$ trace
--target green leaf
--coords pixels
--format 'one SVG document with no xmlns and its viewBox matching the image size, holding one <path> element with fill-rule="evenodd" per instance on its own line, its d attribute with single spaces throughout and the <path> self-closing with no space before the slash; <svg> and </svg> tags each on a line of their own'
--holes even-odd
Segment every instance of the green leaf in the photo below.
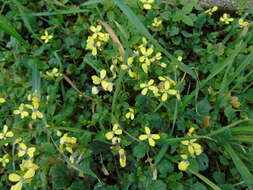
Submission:
<svg viewBox="0 0 253 190">
<path fill-rule="evenodd" d="M 157 189 L 162 190 L 166 190 L 167 189 L 167 185 L 162 181 L 160 180 L 156 180 L 158 181 L 155 181 L 148 185 L 148 186 L 147 190 L 159 190 Z"/>
<path fill-rule="evenodd" d="M 64 164 L 57 164 L 52 167 L 51 168 L 49 174 L 52 178 L 53 187 L 56 189 L 59 189 L 66 188 L 71 184 L 72 176 L 71 178 L 70 173 L 66 165 Z"/>
<path fill-rule="evenodd" d="M 15 29 L 12 25 L 4 16 L 0 15 L 0 30 L 1 30 L 12 36 L 16 39 L 23 44 L 27 43 L 26 42 L 21 36 Z"/>
<path fill-rule="evenodd" d="M 134 147 L 133 151 L 133 155 L 139 159 L 144 157 L 146 153 L 147 152 L 149 147 L 143 142 L 144 143 L 140 143 Z"/>
<path fill-rule="evenodd" d="M 247 167 L 242 161 L 230 145 L 230 144 L 227 143 L 223 145 L 225 149 L 229 154 L 233 161 L 238 171 L 241 175 L 247 185 L 249 185 L 252 189 L 253 185 L 253 176 L 250 172 Z"/>
<path fill-rule="evenodd" d="M 206 97 L 205 99 L 204 99 L 199 102 L 198 101 L 197 107 L 198 113 L 203 116 L 208 116 L 210 111 L 212 108 L 208 100 L 207 99 Z"/>
</svg>

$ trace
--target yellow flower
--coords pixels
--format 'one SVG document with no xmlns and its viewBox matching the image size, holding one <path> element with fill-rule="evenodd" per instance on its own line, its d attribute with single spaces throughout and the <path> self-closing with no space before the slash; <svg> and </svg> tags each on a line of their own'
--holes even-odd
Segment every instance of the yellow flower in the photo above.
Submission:
<svg viewBox="0 0 253 190">
<path fill-rule="evenodd" d="M 29 160 L 22 160 L 22 163 L 19 165 L 21 170 L 23 171 L 31 169 L 37 170 L 39 168 L 38 165 L 37 165 L 34 163 L 33 162 L 30 158 Z"/>
<path fill-rule="evenodd" d="M 176 85 L 176 82 L 169 77 L 167 76 L 160 76 L 157 78 L 161 81 L 163 81 L 166 85 L 170 84 L 168 85 Z M 169 84 L 166 84 L 167 83 Z"/>
<path fill-rule="evenodd" d="M 112 144 L 115 145 L 120 143 L 121 141 L 122 140 L 118 137 L 113 137 L 112 140 Z"/>
<path fill-rule="evenodd" d="M 194 143 L 198 140 L 197 139 L 193 139 L 191 140 L 187 140 L 181 141 L 181 144 L 185 145 L 186 146 L 187 146 L 188 151 L 190 154 L 191 155 L 194 157 L 196 154 L 197 156 L 200 155 L 203 151 L 201 145 L 197 143 Z"/>
<path fill-rule="evenodd" d="M 133 71 L 132 73 L 131 66 L 132 68 L 132 64 L 134 60 L 134 58 L 133 57 L 129 57 L 127 60 L 127 64 L 123 64 L 120 66 L 122 70 L 128 70 L 128 73 L 131 78 L 135 78 L 135 75 Z"/>
<path fill-rule="evenodd" d="M 154 50 L 153 48 L 140 47 L 140 50 L 142 54 L 143 55 L 139 57 L 139 60 L 142 64 L 142 68 L 145 73 L 148 73 L 148 67 L 151 63 L 155 61 L 155 58 L 150 58 L 150 57 L 152 54 Z"/>
<path fill-rule="evenodd" d="M 158 27 L 162 24 L 162 20 L 157 18 L 154 18 L 152 25 L 154 27 Z"/>
<path fill-rule="evenodd" d="M 53 68 L 51 72 L 47 71 L 46 74 L 47 76 L 52 77 L 57 77 L 62 76 L 61 72 L 60 74 L 58 68 Z"/>
<path fill-rule="evenodd" d="M 121 135 L 122 134 L 122 130 L 120 129 L 119 128 L 119 124 L 117 123 L 113 125 L 113 127 L 112 131 L 106 133 L 105 136 L 108 140 L 110 140 L 114 137 L 115 133 L 117 135 Z"/>
<path fill-rule="evenodd" d="M 183 57 L 182 56 L 178 56 L 177 59 L 180 63 L 183 59 Z"/>
<path fill-rule="evenodd" d="M 33 106 L 32 113 L 32 119 L 35 120 L 38 118 L 41 119 L 43 118 L 43 114 L 38 110 L 38 106 L 39 108 L 38 104 L 34 104 Z"/>
<path fill-rule="evenodd" d="M 100 25 L 95 26 L 97 27 L 93 26 L 90 26 L 90 30 L 93 32 L 92 37 L 94 39 L 95 39 L 99 36 L 103 34 L 104 33 L 100 32 L 102 30 L 102 26 Z"/>
<path fill-rule="evenodd" d="M 157 94 L 158 88 L 154 85 L 152 84 L 154 84 L 154 80 L 152 78 L 150 81 L 146 83 L 142 83 L 140 84 L 140 88 L 142 88 L 141 94 L 144 95 L 146 95 L 149 89 L 150 90 L 155 94 L 156 92 Z"/>
<path fill-rule="evenodd" d="M 128 113 L 127 112 L 125 116 L 128 120 L 129 119 L 133 120 L 135 116 L 135 112 L 133 108 L 129 108 L 129 112 Z"/>
<path fill-rule="evenodd" d="M 22 104 L 20 105 L 18 110 L 14 110 L 13 112 L 15 115 L 19 115 L 20 113 L 21 117 L 22 118 L 26 117 L 30 114 L 25 110 L 26 105 L 25 107 L 25 104 Z"/>
<path fill-rule="evenodd" d="M 8 162 L 9 164 L 9 158 L 8 160 L 9 155 L 7 154 L 5 154 L 1 159 L 0 157 L 0 162 L 2 162 L 2 166 L 5 167 Z"/>
<path fill-rule="evenodd" d="M 186 171 L 188 167 L 190 164 L 188 160 L 184 160 L 178 163 L 178 169 L 182 171 Z"/>
<path fill-rule="evenodd" d="M 5 103 L 6 101 L 6 99 L 4 98 L 0 98 L 0 103 Z"/>
<path fill-rule="evenodd" d="M 0 133 L 0 140 L 4 140 L 8 137 L 13 137 L 14 135 L 12 131 L 8 131 L 8 126 L 6 125 L 4 125 L 2 133 Z M 7 143 L 4 145 L 6 146 L 9 144 Z"/>
<path fill-rule="evenodd" d="M 68 137 L 68 135 L 66 132 L 60 139 L 60 144 L 75 144 L 77 141 L 78 140 L 74 137 Z"/>
<path fill-rule="evenodd" d="M 168 83 L 164 83 L 164 87 L 160 90 L 162 93 L 161 101 L 162 99 L 162 101 L 166 101 L 168 97 L 168 95 L 176 95 L 177 94 L 177 90 L 171 89 L 170 88 L 170 83 L 166 82 Z"/>
<path fill-rule="evenodd" d="M 219 7 L 215 6 L 214 7 L 209 9 L 205 11 L 205 13 L 211 15 L 219 9 L 217 8 Z"/>
<path fill-rule="evenodd" d="M 105 71 L 104 69 L 100 71 L 100 77 L 99 77 L 95 75 L 94 75 L 91 77 L 94 84 L 98 85 L 101 84 L 102 88 L 107 91 L 111 92 L 113 89 L 113 84 L 110 82 L 106 81 L 106 69 Z"/>
<path fill-rule="evenodd" d="M 101 47 L 102 43 L 101 45 L 101 42 L 96 42 L 93 38 L 89 36 L 87 40 L 86 49 L 87 49 L 92 51 L 92 55 L 95 56 L 97 55 L 97 46 L 98 48 Z"/>
<path fill-rule="evenodd" d="M 220 17 L 220 21 L 225 23 L 226 24 L 230 24 L 230 21 L 231 23 L 234 19 L 235 18 L 231 18 L 229 14 L 225 13 L 224 13 L 222 17 Z"/>
<path fill-rule="evenodd" d="M 49 35 L 47 31 L 44 32 L 45 35 L 41 36 L 41 40 L 44 40 L 45 43 L 48 43 L 50 39 L 51 40 L 53 37 L 53 35 Z"/>
<path fill-rule="evenodd" d="M 153 2 L 154 4 L 154 0 L 140 0 L 143 4 L 143 8 L 147 10 L 151 9 L 152 7 Z"/>
<path fill-rule="evenodd" d="M 10 190 L 21 190 L 22 188 L 22 186 L 23 184 L 28 182 L 35 174 L 35 170 L 34 169 L 30 169 L 22 176 L 21 176 L 15 173 L 11 173 L 9 176 L 9 180 L 12 182 L 18 182 L 10 188 L 12 189 Z"/>
<path fill-rule="evenodd" d="M 239 18 L 238 23 L 241 27 L 248 27 L 249 26 L 249 22 L 245 21 L 243 20 L 245 19 L 240 19 Z"/>
<path fill-rule="evenodd" d="M 153 147 L 155 146 L 155 141 L 153 140 L 157 140 L 160 139 L 160 135 L 158 134 L 151 134 L 150 128 L 146 126 L 145 129 L 145 133 L 147 133 L 139 136 L 139 140 L 143 141 L 147 139 L 148 139 L 149 145 Z"/>
<path fill-rule="evenodd" d="M 36 150 L 36 148 L 34 147 L 28 148 L 24 143 L 20 143 L 18 149 L 18 157 L 21 157 L 25 155 L 26 154 L 31 158 L 33 158 L 34 154 Z"/>
<path fill-rule="evenodd" d="M 119 149 L 118 154 L 119 152 L 119 159 L 120 165 L 121 167 L 125 167 L 126 165 L 126 157 L 124 149 L 120 148 L 122 149 Z"/>
</svg>

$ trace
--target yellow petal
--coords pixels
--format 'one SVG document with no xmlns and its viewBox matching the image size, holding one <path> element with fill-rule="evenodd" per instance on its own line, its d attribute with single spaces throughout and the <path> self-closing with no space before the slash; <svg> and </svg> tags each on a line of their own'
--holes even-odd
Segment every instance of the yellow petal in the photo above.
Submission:
<svg viewBox="0 0 253 190">
<path fill-rule="evenodd" d="M 124 149 L 120 149 L 119 151 L 120 163 L 121 167 L 125 167 L 126 165 L 126 157 Z"/>
<path fill-rule="evenodd" d="M 151 138 L 149 138 L 148 141 L 150 146 L 154 147 L 155 145 L 155 141 Z"/>
<path fill-rule="evenodd" d="M 112 132 L 107 132 L 105 135 L 105 137 L 109 140 L 111 140 L 113 137 L 114 136 Z"/>
<path fill-rule="evenodd" d="M 93 83 L 97 85 L 100 84 L 100 78 L 98 76 L 94 75 L 90 78 L 92 78 Z"/>
<path fill-rule="evenodd" d="M 146 135 L 140 135 L 139 137 L 139 141 L 140 139 L 142 141 L 147 139 L 149 137 Z"/>
<path fill-rule="evenodd" d="M 115 134 L 120 135 L 122 134 L 122 130 L 121 129 L 117 129 L 116 131 L 115 129 Z"/>
<path fill-rule="evenodd" d="M 100 71 L 100 78 L 103 79 L 106 77 L 106 69 L 105 71 L 104 69 Z"/>
<path fill-rule="evenodd" d="M 5 103 L 7 101 L 3 98 L 0 98 L 0 103 Z"/>
<path fill-rule="evenodd" d="M 158 134 L 152 134 L 152 138 L 156 140 L 160 139 L 160 135 Z"/>
<path fill-rule="evenodd" d="M 144 88 L 141 92 L 142 95 L 146 95 L 148 91 L 148 88 Z"/>
<path fill-rule="evenodd" d="M 106 81 L 102 81 L 101 83 L 101 87 L 102 86 L 104 90 L 108 90 L 109 86 L 109 83 Z"/>
<path fill-rule="evenodd" d="M 147 73 L 148 73 L 148 64 L 144 63 L 146 64 L 142 64 L 142 66 L 141 66 L 144 72 Z"/>
<path fill-rule="evenodd" d="M 13 182 L 18 182 L 19 181 L 21 177 L 18 175 L 14 173 L 11 173 L 9 176 L 9 180 Z"/>
<path fill-rule="evenodd" d="M 151 133 L 150 128 L 146 126 L 145 129 L 145 133 L 148 135 Z"/>
<path fill-rule="evenodd" d="M 14 109 L 13 114 L 17 115 L 21 113 L 20 112 L 19 110 L 15 110 Z"/>
<path fill-rule="evenodd" d="M 195 153 L 193 146 L 189 145 L 191 146 L 188 146 L 188 150 L 191 155 L 194 155 L 194 151 Z"/>
<path fill-rule="evenodd" d="M 18 183 L 16 184 L 12 186 L 11 185 L 11 190 L 21 190 L 22 188 L 22 183 Z"/>
<path fill-rule="evenodd" d="M 14 135 L 12 131 L 10 131 L 6 133 L 6 137 L 13 137 Z"/>
<path fill-rule="evenodd" d="M 172 95 L 176 95 L 177 94 L 177 90 L 168 90 L 168 93 Z"/>
<path fill-rule="evenodd" d="M 36 148 L 34 147 L 30 148 L 29 148 L 27 152 L 27 153 L 31 159 L 33 157 L 36 150 Z"/>
<path fill-rule="evenodd" d="M 186 171 L 189 165 L 190 165 L 189 161 L 185 160 L 181 161 L 178 165 L 178 169 L 182 171 Z"/>
<path fill-rule="evenodd" d="M 24 174 L 24 178 L 27 179 L 32 178 L 35 174 L 35 170 L 32 168 L 30 169 Z"/>
<path fill-rule="evenodd" d="M 187 140 L 183 141 L 181 141 L 181 144 L 185 145 L 189 145 L 190 142 Z"/>
<path fill-rule="evenodd" d="M 162 101 L 166 101 L 168 96 L 167 93 L 163 93 L 162 97 L 161 98 Z"/>
<path fill-rule="evenodd" d="M 200 155 L 202 153 L 202 149 L 201 145 L 197 143 L 193 143 L 194 150 L 196 155 Z"/>
<path fill-rule="evenodd" d="M 123 70 L 127 70 L 128 68 L 128 66 L 123 64 L 121 66 L 122 71 Z"/>
<path fill-rule="evenodd" d="M 43 114 L 41 112 L 37 111 L 37 114 L 38 118 L 42 119 L 43 118 Z"/>
</svg>

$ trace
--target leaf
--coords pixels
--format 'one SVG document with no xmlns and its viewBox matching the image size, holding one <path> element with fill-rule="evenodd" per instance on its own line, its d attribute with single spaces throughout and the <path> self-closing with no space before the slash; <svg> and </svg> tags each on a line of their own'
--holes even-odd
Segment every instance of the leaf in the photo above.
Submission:
<svg viewBox="0 0 253 190">
<path fill-rule="evenodd" d="M 51 168 L 49 174 L 52 178 L 53 187 L 56 189 L 58 189 L 67 188 L 71 183 L 72 177 L 71 177 L 68 169 L 66 165 L 64 164 L 57 164 L 52 167 Z"/>
<path fill-rule="evenodd" d="M 226 143 L 223 145 L 225 149 L 229 154 L 233 161 L 238 171 L 241 175 L 247 185 L 249 185 L 252 189 L 253 185 L 253 176 L 250 172 L 247 167 L 242 161 L 230 145 L 231 144 Z"/>
<path fill-rule="evenodd" d="M 27 43 L 26 42 L 21 36 L 15 29 L 12 25 L 4 16 L 0 15 L 0 30 L 1 30 L 12 36 L 16 39 L 23 44 Z"/>
<path fill-rule="evenodd" d="M 134 147 L 133 151 L 133 155 L 139 159 L 144 157 L 146 153 L 148 150 L 148 146 L 144 143 L 140 143 Z"/>
<path fill-rule="evenodd" d="M 203 116 L 208 116 L 210 111 L 212 108 L 210 104 L 207 99 L 206 97 L 205 99 L 204 99 L 199 102 L 198 101 L 197 107 L 198 113 Z"/>
<path fill-rule="evenodd" d="M 155 181 L 148 185 L 148 186 L 147 190 L 159 190 L 157 189 L 162 190 L 166 190 L 167 189 L 167 185 L 162 181 L 160 180 L 156 180 L 158 181 Z"/>
</svg>

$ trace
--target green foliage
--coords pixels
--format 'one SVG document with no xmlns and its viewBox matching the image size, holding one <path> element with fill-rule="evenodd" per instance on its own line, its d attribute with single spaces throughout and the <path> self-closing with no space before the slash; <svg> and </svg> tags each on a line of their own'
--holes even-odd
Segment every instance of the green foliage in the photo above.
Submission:
<svg viewBox="0 0 253 190">
<path fill-rule="evenodd" d="M 139 0 L 92 0 L 88 1 L 64 0 L 31 1 L 25 0 L 0 1 L 0 115 L 1 119 L 0 132 L 0 172 L 1 176 L 0 189 L 15 189 L 22 183 L 22 189 L 69 189 L 73 190 L 90 189 L 104 190 L 133 189 L 163 190 L 172 189 L 196 189 L 200 190 L 213 189 L 250 189 L 253 185 L 253 151 L 252 146 L 253 140 L 252 86 L 253 82 L 252 71 L 253 50 L 252 11 L 243 9 L 225 18 L 223 10 L 205 10 L 199 6 L 197 0 L 188 1 L 184 0 L 144 2 Z M 243 7 L 246 1 L 237 1 Z"/>
</svg>

